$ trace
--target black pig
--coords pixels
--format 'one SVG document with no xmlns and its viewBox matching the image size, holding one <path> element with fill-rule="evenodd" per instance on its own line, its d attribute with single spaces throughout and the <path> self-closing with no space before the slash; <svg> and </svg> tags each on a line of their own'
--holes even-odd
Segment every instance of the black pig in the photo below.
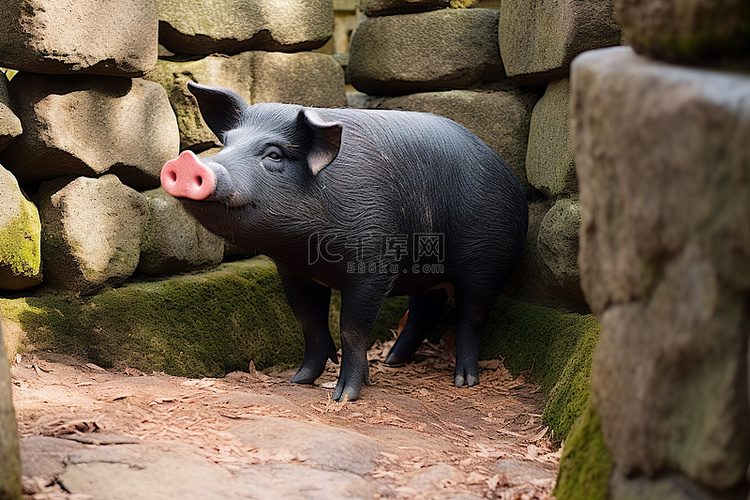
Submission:
<svg viewBox="0 0 750 500">
<path fill-rule="evenodd" d="M 233 91 L 190 83 L 189 88 L 196 97 L 204 120 L 224 145 L 215 156 L 200 159 L 188 150 L 164 166 L 160 181 L 167 192 L 182 199 L 185 206 L 207 229 L 242 247 L 264 253 L 276 262 L 289 303 L 301 324 L 305 338 L 305 357 L 292 382 L 312 383 L 322 374 L 327 359 L 338 360 L 328 325 L 330 289 L 341 289 L 342 361 L 333 399 L 356 399 L 368 379 L 367 340 L 386 296 L 409 294 L 410 314 L 405 328 L 386 359 L 391 365 L 408 359 L 429 334 L 450 293 L 455 295 L 457 322 L 455 386 L 472 386 L 478 382 L 478 350 L 480 334 L 489 312 L 522 248 L 527 233 L 528 209 L 522 186 L 502 158 L 475 135 L 451 120 L 433 114 L 398 111 L 307 108 L 295 105 L 263 103 L 249 106 Z"/>
</svg>

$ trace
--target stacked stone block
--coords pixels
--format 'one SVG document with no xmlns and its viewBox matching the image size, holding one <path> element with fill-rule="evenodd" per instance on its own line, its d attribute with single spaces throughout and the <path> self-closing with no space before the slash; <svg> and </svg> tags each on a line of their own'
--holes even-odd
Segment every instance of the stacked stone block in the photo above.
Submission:
<svg viewBox="0 0 750 500">
<path fill-rule="evenodd" d="M 507 162 L 524 186 L 531 204 L 529 240 L 521 273 L 524 277 L 512 286 L 518 293 L 581 310 L 587 308 L 581 289 L 577 261 L 580 212 L 569 122 L 570 85 L 567 78 L 569 63 L 574 56 L 586 49 L 619 44 L 621 36 L 611 1 L 568 0 L 556 2 L 504 0 L 498 10 L 480 8 L 448 9 L 448 2 L 429 0 L 364 0 L 360 7 L 366 15 L 352 37 L 348 74 L 353 85 L 364 94 L 350 96 L 350 105 L 365 108 L 402 109 L 431 112 L 449 117 L 465 126 L 494 148 Z"/>
<path fill-rule="evenodd" d="M 750 43 L 747 3 L 644 0 L 615 2 L 632 46 L 591 51 L 574 60 L 572 78 L 576 160 L 582 215 L 580 266 L 584 293 L 594 312 L 601 317 L 602 332 L 593 363 L 592 406 L 600 421 L 600 432 L 612 458 L 612 474 L 598 479 L 605 485 L 609 498 L 746 498 L 750 488 L 747 473 L 750 460 L 748 344 L 750 336 L 750 198 L 750 77 L 745 54 L 734 50 Z M 688 62 L 685 66 L 672 65 L 658 58 Z M 575 484 L 575 478 L 561 477 L 559 482 Z"/>
<path fill-rule="evenodd" d="M 289 2 L 129 0 L 113 3 L 88 0 L 9 0 L 0 7 L 0 66 L 20 71 L 9 81 L 0 77 L 0 189 L 4 202 L 0 210 L 0 290 L 18 290 L 42 284 L 86 294 L 122 283 L 137 271 L 151 275 L 183 272 L 217 265 L 224 258 L 225 242 L 196 224 L 178 202 L 158 189 L 161 166 L 188 147 L 198 152 L 221 145 L 201 120 L 194 98 L 186 90 L 187 80 L 238 90 L 250 103 L 270 101 L 291 102 L 313 106 L 345 106 L 343 69 L 331 56 L 308 51 L 323 45 L 333 32 L 333 6 L 331 0 L 296 2 L 291 9 Z M 171 59 L 157 60 L 160 44 L 171 52 Z"/>
</svg>

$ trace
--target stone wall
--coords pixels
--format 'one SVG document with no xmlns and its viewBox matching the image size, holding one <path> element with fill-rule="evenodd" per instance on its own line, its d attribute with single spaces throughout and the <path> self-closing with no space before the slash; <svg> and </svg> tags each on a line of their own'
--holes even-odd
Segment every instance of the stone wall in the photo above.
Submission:
<svg viewBox="0 0 750 500">
<path fill-rule="evenodd" d="M 582 223 L 579 261 L 585 297 L 601 321 L 602 331 L 593 362 L 591 415 L 588 428 L 575 431 L 586 439 L 571 438 L 576 444 L 564 452 L 557 498 L 589 498 L 576 487 L 597 457 L 608 456 L 609 465 L 588 483 L 599 483 L 602 498 L 747 498 L 750 487 L 747 474 L 750 457 L 750 406 L 748 399 L 748 339 L 750 332 L 750 70 L 746 52 L 750 38 L 750 11 L 747 2 L 616 1 L 617 10 L 633 46 L 592 51 L 578 57 L 572 64 L 573 118 Z M 587 447 L 603 439 L 604 455 Z M 579 466 L 565 468 L 568 458 Z"/>
<path fill-rule="evenodd" d="M 87 294 L 122 283 L 136 272 L 157 276 L 215 266 L 224 259 L 224 242 L 206 231 L 182 210 L 181 205 L 158 188 L 161 166 L 185 148 L 199 152 L 220 145 L 197 113 L 195 101 L 185 88 L 188 80 L 235 89 L 250 103 L 274 101 L 320 106 L 346 105 L 343 69 L 330 55 L 309 52 L 327 42 L 333 31 L 334 12 L 332 0 L 301 1 L 299 9 L 287 9 L 287 2 L 213 2 L 209 12 L 202 1 L 130 0 L 113 4 L 87 0 L 72 2 L 11 0 L 0 6 L 0 66 L 20 71 L 10 80 L 0 74 L 0 192 L 4 202 L 0 210 L 0 290 L 17 291 L 41 284 Z"/>
<path fill-rule="evenodd" d="M 584 50 L 619 44 L 621 36 L 611 1 L 553 1 L 503 0 L 499 9 L 450 9 L 447 1 L 421 0 L 362 0 L 361 8 L 366 15 L 352 37 L 349 61 L 349 77 L 354 87 L 363 93 L 349 96 L 349 105 L 363 108 L 403 109 L 436 113 L 457 121 L 479 136 L 504 158 L 523 184 L 530 202 L 530 231 L 522 266 L 511 287 L 516 294 L 581 311 L 588 310 L 581 289 L 577 260 L 579 227 L 581 218 L 572 142 L 568 125 L 570 93 L 568 70 L 571 59 Z"/>
</svg>

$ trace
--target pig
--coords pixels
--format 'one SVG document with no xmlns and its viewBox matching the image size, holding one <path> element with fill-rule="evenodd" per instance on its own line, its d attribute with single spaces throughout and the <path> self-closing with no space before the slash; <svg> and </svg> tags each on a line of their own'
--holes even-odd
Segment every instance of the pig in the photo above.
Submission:
<svg viewBox="0 0 750 500">
<path fill-rule="evenodd" d="M 456 122 L 433 114 L 393 110 L 327 109 L 276 103 L 260 103 L 250 106 L 234 91 L 189 83 L 205 122 L 223 144 L 215 155 L 199 158 L 188 149 L 162 167 L 161 183 L 166 192 L 180 199 L 186 208 L 206 228 L 238 246 L 267 255 L 276 264 L 287 299 L 302 328 L 305 341 L 304 359 L 291 382 L 310 385 L 321 375 L 328 359 L 339 362 L 328 324 L 331 289 L 340 289 L 341 364 L 339 377 L 332 396 L 336 401 L 357 399 L 364 384 L 369 385 L 368 340 L 384 300 L 391 295 L 409 295 L 409 314 L 405 327 L 387 356 L 387 364 L 405 363 L 432 331 L 450 293 L 454 296 L 457 315 L 455 386 L 473 386 L 479 381 L 478 358 L 480 337 L 491 307 L 505 285 L 524 244 L 528 223 L 528 204 L 520 183 L 503 159 L 483 141 Z"/>
</svg>

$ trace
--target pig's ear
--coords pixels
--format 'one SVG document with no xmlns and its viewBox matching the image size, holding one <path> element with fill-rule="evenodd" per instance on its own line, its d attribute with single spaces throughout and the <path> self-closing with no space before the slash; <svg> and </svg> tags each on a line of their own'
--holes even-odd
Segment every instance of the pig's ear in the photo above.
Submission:
<svg viewBox="0 0 750 500">
<path fill-rule="evenodd" d="M 340 149 L 341 141 L 342 127 L 340 123 L 334 122 L 325 122 L 314 110 L 307 108 L 303 108 L 298 112 L 297 119 L 298 126 L 307 128 L 312 133 L 313 141 L 311 148 L 307 155 L 308 163 L 311 172 L 316 175 L 336 158 Z"/>
<path fill-rule="evenodd" d="M 200 85 L 193 82 L 187 82 L 188 89 L 196 98 L 203 118 L 213 133 L 223 142 L 224 133 L 238 126 L 244 113 L 249 107 L 240 95 L 234 92 L 223 88 Z"/>
</svg>

